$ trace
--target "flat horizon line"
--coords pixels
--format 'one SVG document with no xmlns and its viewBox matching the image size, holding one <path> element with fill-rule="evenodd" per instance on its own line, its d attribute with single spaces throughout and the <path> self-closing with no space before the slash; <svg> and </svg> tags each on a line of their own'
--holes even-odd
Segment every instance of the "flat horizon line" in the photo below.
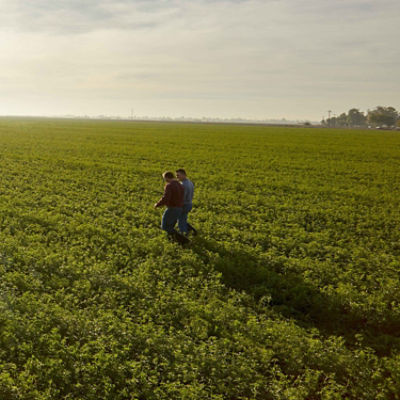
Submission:
<svg viewBox="0 0 400 400">
<path fill-rule="evenodd" d="M 81 115 L 72 114 L 54 115 L 39 115 L 17 114 L 0 114 L 0 118 L 35 118 L 56 119 L 103 120 L 126 121 L 136 121 L 141 122 L 145 121 L 164 122 L 187 122 L 210 123 L 229 123 L 244 124 L 249 123 L 262 125 L 266 124 L 279 125 L 301 125 L 308 123 L 315 125 L 320 124 L 320 122 L 309 119 L 300 119 L 274 118 L 256 119 L 258 118 L 228 117 L 187 117 L 183 116 L 179 117 L 162 116 L 158 117 L 152 116 L 129 116 L 107 115 L 89 115 L 85 114 Z"/>
</svg>

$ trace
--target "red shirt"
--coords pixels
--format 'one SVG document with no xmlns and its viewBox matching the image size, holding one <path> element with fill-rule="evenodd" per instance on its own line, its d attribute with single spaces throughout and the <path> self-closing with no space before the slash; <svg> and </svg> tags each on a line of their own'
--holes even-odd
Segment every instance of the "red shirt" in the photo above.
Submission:
<svg viewBox="0 0 400 400">
<path fill-rule="evenodd" d="M 166 184 L 164 190 L 164 194 L 162 198 L 157 202 L 156 206 L 159 207 L 165 205 L 168 207 L 183 207 L 184 199 L 184 189 L 182 185 L 176 180 L 172 180 L 172 181 Z"/>
</svg>

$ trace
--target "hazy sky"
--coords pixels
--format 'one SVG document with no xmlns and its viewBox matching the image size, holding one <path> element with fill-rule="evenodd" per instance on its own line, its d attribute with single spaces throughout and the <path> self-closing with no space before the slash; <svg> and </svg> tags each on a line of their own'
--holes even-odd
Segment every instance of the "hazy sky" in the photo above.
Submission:
<svg viewBox="0 0 400 400">
<path fill-rule="evenodd" d="M 390 105 L 400 109 L 400 0 L 130 0 L 0 0 L 0 115 L 14 114 L 27 115 L 101 114 L 129 116 L 133 107 L 135 115 L 144 116 L 278 118 L 320 120 L 330 109 L 337 113 L 356 107 L 364 110 L 380 105 Z"/>
</svg>

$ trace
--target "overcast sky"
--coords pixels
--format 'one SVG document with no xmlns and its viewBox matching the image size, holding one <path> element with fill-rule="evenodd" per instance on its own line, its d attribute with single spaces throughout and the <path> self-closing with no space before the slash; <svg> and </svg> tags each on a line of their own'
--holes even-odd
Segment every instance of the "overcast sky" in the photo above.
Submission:
<svg viewBox="0 0 400 400">
<path fill-rule="evenodd" d="M 340 113 L 354 107 L 364 110 L 380 105 L 390 105 L 400 109 L 400 0 L 136 0 L 0 0 L 0 115 L 58 115 L 73 114 L 129 116 L 132 108 L 135 115 L 142 116 L 277 118 L 320 120 L 330 110 Z"/>
</svg>

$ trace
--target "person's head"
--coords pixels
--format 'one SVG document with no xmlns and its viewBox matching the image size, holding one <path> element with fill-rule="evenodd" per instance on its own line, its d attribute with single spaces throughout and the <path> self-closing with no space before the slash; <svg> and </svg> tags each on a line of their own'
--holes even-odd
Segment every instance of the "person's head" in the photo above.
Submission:
<svg viewBox="0 0 400 400">
<path fill-rule="evenodd" d="M 184 169 L 179 169 L 177 170 L 176 171 L 176 176 L 179 181 L 184 181 L 182 180 L 186 179 L 186 173 Z"/>
<path fill-rule="evenodd" d="M 167 182 L 172 182 L 170 181 L 174 180 L 174 176 L 172 172 L 168 171 L 162 174 L 163 179 Z"/>
</svg>

